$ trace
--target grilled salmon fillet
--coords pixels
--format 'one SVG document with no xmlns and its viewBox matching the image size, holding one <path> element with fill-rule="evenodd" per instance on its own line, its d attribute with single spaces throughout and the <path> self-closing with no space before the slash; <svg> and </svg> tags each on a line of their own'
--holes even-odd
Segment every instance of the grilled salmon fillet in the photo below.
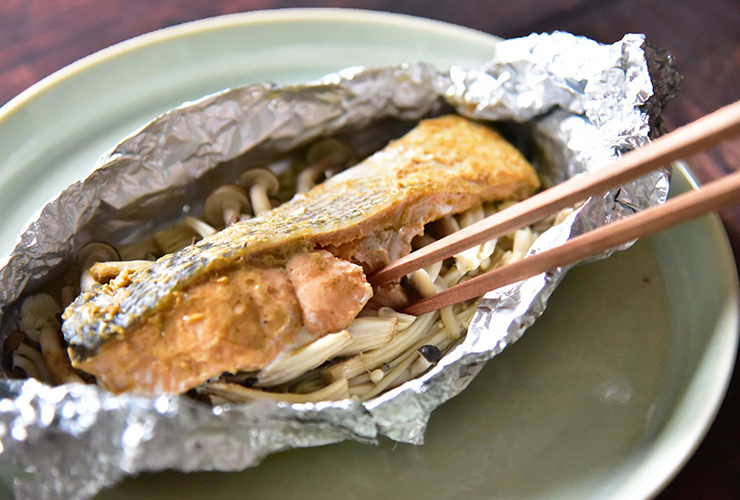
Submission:
<svg viewBox="0 0 740 500">
<path fill-rule="evenodd" d="M 117 393 L 127 391 L 152 395 L 167 392 L 181 393 L 223 373 L 262 369 L 293 344 L 299 331 L 304 329 L 315 338 L 345 328 L 373 296 L 365 275 L 410 252 L 412 237 L 422 233 L 424 225 L 448 214 L 459 213 L 487 201 L 518 200 L 530 195 L 540 186 L 536 174 L 520 153 L 490 128 L 452 115 L 420 122 L 417 127 L 366 160 L 276 208 L 247 221 L 239 222 L 193 245 L 159 259 L 152 266 L 81 295 L 64 313 L 63 331 L 74 366 L 95 375 L 106 388 Z"/>
</svg>

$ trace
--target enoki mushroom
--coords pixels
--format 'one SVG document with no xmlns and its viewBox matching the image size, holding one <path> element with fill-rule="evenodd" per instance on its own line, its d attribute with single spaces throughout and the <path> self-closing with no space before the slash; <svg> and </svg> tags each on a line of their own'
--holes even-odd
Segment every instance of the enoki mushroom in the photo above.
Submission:
<svg viewBox="0 0 740 500">
<path fill-rule="evenodd" d="M 361 401 L 367 400 L 421 375 L 434 366 L 461 339 L 479 305 L 479 299 L 444 308 L 418 317 L 403 314 L 386 307 L 366 310 L 345 329 L 304 345 L 298 340 L 294 350 L 282 354 L 263 370 L 252 373 L 225 374 L 202 385 L 189 393 L 199 399 L 208 398 L 212 404 L 270 399 L 294 403 L 305 403 L 350 398 Z M 129 274 L 148 266 L 157 258 L 185 247 L 235 222 L 249 218 L 274 207 L 277 193 L 305 192 L 319 182 L 357 161 L 357 156 L 348 145 L 329 138 L 309 148 L 299 173 L 278 176 L 267 168 L 251 168 L 242 174 L 239 185 L 224 185 L 213 191 L 205 200 L 202 219 L 187 215 L 179 225 L 158 231 L 151 237 L 117 249 L 106 243 L 92 242 L 79 250 L 76 268 L 66 273 L 56 298 L 44 293 L 28 297 L 21 306 L 20 330 L 5 341 L 4 368 L 15 376 L 33 377 L 50 384 L 83 382 L 86 376 L 73 369 L 62 345 L 58 315 L 81 291 L 116 280 L 125 280 Z M 410 294 L 425 297 L 490 270 L 523 258 L 538 235 L 570 214 L 570 208 L 536 224 L 467 250 L 451 258 L 412 273 L 402 280 L 402 285 Z M 427 226 L 424 234 L 413 241 L 417 248 L 478 221 L 511 203 L 486 203 L 458 215 L 449 215 Z"/>
</svg>

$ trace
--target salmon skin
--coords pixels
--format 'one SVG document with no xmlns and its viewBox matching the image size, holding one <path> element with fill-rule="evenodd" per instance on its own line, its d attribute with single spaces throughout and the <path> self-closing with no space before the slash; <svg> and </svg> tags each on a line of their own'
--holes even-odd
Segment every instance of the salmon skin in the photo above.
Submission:
<svg viewBox="0 0 740 500">
<path fill-rule="evenodd" d="M 540 186 L 535 172 L 519 152 L 488 127 L 454 115 L 422 121 L 416 128 L 357 165 L 274 209 L 252 219 L 238 223 L 177 252 L 162 257 L 151 266 L 80 295 L 64 312 L 63 331 L 74 366 L 97 376 L 99 381 L 112 392 L 132 391 L 141 393 L 182 392 L 222 373 L 260 369 L 272 361 L 306 324 L 307 300 L 321 300 L 321 290 L 311 290 L 317 276 L 336 276 L 317 285 L 333 295 L 326 300 L 347 300 L 334 310 L 347 310 L 350 317 L 330 319 L 329 326 L 318 326 L 313 333 L 316 337 L 352 319 L 372 295 L 363 276 L 409 252 L 411 238 L 422 233 L 425 224 L 449 214 L 461 212 L 487 201 L 516 200 L 529 196 Z M 323 325 L 321 317 L 310 324 Z M 296 269 L 311 264 L 311 270 Z"/>
</svg>

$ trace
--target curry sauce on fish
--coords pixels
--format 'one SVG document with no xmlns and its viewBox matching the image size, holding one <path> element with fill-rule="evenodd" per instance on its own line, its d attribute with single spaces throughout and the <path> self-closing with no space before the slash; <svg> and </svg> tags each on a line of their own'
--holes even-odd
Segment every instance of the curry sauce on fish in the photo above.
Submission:
<svg viewBox="0 0 740 500">
<path fill-rule="evenodd" d="M 179 251 L 163 257 L 145 269 L 122 274 L 109 283 L 82 294 L 64 313 L 62 327 L 74 367 L 94 375 L 112 393 L 128 391 L 144 394 L 181 393 L 225 372 L 256 371 L 268 366 L 305 331 L 311 340 L 345 329 L 364 308 L 385 305 L 402 306 L 406 295 L 397 283 L 372 290 L 365 276 L 410 252 L 412 239 L 423 233 L 425 225 L 444 216 L 463 212 L 484 202 L 523 199 L 540 187 L 537 176 L 524 157 L 493 130 L 455 115 L 422 121 L 416 128 L 367 159 L 293 199 L 250 220 L 240 222 Z"/>
</svg>

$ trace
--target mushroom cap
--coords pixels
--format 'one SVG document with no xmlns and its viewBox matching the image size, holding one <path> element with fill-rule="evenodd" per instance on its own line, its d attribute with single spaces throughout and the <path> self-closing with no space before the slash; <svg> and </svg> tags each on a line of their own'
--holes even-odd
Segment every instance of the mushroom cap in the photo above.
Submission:
<svg viewBox="0 0 740 500">
<path fill-rule="evenodd" d="M 109 244 L 104 242 L 93 241 L 86 244 L 77 252 L 77 259 L 78 267 L 82 270 L 86 269 L 96 262 L 113 261 L 120 260 L 120 255 L 116 248 Z"/>
<path fill-rule="evenodd" d="M 223 224 L 223 216 L 224 208 L 230 206 L 238 206 L 242 212 L 251 210 L 251 206 L 249 198 L 246 192 L 242 187 L 235 185 L 224 185 L 214 190 L 205 200 L 204 207 L 204 218 L 210 223 L 214 225 Z"/>
<path fill-rule="evenodd" d="M 252 186 L 258 184 L 265 186 L 267 192 L 271 195 L 277 194 L 279 187 L 279 181 L 276 175 L 268 169 L 260 168 L 254 168 L 246 171 L 241 175 L 240 180 L 243 185 L 248 186 Z"/>
<path fill-rule="evenodd" d="M 356 154 L 352 147 L 345 143 L 337 139 L 324 139 L 311 146 L 307 153 L 307 160 L 309 164 L 313 164 L 321 162 L 326 164 L 327 167 L 340 166 L 345 166 L 350 162 L 356 160 Z"/>
<path fill-rule="evenodd" d="M 47 324 L 57 325 L 56 315 L 62 311 L 61 307 L 57 301 L 49 294 L 42 293 L 27 297 L 21 305 L 19 323 L 21 330 L 27 334 L 33 337 L 32 333 L 40 331 L 43 326 Z"/>
</svg>

